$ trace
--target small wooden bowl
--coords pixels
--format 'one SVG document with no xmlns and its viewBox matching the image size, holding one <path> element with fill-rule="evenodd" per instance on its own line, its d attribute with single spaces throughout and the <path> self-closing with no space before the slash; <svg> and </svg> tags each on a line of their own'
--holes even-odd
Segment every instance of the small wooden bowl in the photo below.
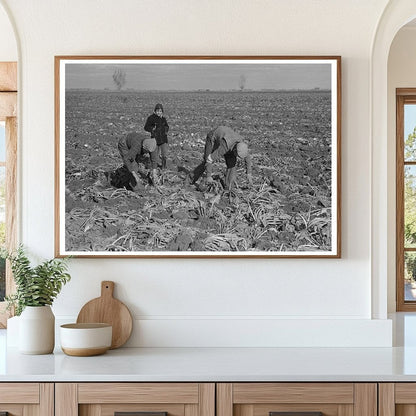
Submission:
<svg viewBox="0 0 416 416">
<path fill-rule="evenodd" d="M 91 356 L 103 354 L 111 347 L 112 335 L 112 326 L 105 323 L 72 323 L 70 324 L 65 324 L 60 326 L 60 335 L 61 347 L 64 353 L 71 356 Z"/>
</svg>

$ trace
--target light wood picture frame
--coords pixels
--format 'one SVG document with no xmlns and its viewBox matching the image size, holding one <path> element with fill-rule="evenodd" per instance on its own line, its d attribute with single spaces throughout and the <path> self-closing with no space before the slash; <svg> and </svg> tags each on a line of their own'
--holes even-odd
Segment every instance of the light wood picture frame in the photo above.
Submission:
<svg viewBox="0 0 416 416">
<path fill-rule="evenodd" d="M 341 57 L 335 56 L 55 56 L 55 256 L 60 257 L 70 255 L 78 257 L 287 258 L 339 258 L 341 254 Z"/>
</svg>

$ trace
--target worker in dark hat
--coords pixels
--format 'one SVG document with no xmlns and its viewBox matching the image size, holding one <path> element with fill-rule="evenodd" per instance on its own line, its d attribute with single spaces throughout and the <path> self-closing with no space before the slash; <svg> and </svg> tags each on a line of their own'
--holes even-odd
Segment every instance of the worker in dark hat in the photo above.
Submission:
<svg viewBox="0 0 416 416">
<path fill-rule="evenodd" d="M 120 138 L 118 144 L 118 149 L 122 158 L 124 165 L 133 176 L 137 183 L 139 180 L 139 163 L 143 162 L 143 157 L 146 153 L 150 153 L 150 176 L 153 182 L 156 182 L 157 156 L 157 147 L 155 139 L 146 137 L 146 135 L 137 133 L 130 133 Z"/>
<path fill-rule="evenodd" d="M 165 117 L 162 104 L 157 103 L 155 107 L 153 113 L 147 119 L 144 128 L 145 131 L 151 133 L 151 138 L 155 138 L 157 144 L 159 157 L 161 158 L 161 165 L 162 169 L 166 169 L 167 165 L 168 149 L 168 141 L 167 134 L 169 130 L 169 126 Z"/>
<path fill-rule="evenodd" d="M 202 163 L 195 168 L 193 172 L 193 184 L 203 175 L 206 170 L 207 179 L 207 183 L 213 183 L 212 176 L 213 162 L 224 156 L 227 168 L 225 181 L 226 189 L 230 191 L 236 179 L 236 165 L 238 159 L 244 160 L 246 165 L 246 171 L 249 185 L 252 186 L 252 164 L 251 157 L 249 153 L 248 145 L 240 135 L 230 128 L 225 126 L 220 126 L 208 132 L 206 139 L 204 155 L 204 159 Z"/>
</svg>

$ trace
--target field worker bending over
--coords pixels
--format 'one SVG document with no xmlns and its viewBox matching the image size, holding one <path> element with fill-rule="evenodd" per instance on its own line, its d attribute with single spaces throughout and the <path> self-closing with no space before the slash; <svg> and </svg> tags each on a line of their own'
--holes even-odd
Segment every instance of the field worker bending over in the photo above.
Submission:
<svg viewBox="0 0 416 416">
<path fill-rule="evenodd" d="M 156 182 L 157 154 L 157 149 L 156 140 L 151 138 L 146 138 L 146 136 L 135 133 L 130 133 L 120 139 L 118 143 L 118 149 L 124 164 L 134 177 L 137 183 L 139 180 L 138 171 L 139 173 L 139 163 L 143 161 L 143 156 L 146 152 L 150 154 L 151 167 L 150 176 L 154 183 Z"/>
<path fill-rule="evenodd" d="M 169 126 L 166 119 L 163 115 L 163 108 L 162 104 L 156 104 L 154 111 L 147 119 L 144 128 L 144 130 L 151 133 L 151 138 L 155 138 L 158 148 L 161 157 L 162 169 L 166 169 L 167 164 L 168 150 L 168 141 L 167 134 L 169 130 Z"/>
<path fill-rule="evenodd" d="M 226 189 L 230 191 L 236 179 L 236 164 L 238 158 L 245 160 L 248 181 L 250 186 L 252 186 L 252 166 L 251 157 L 249 153 L 248 146 L 240 135 L 230 128 L 225 126 L 220 126 L 210 131 L 207 135 L 204 154 L 204 161 L 194 170 L 193 183 L 195 183 L 202 175 L 206 170 L 207 178 L 207 183 L 212 183 L 212 163 L 222 157 L 224 157 L 227 168 L 225 181 Z"/>
</svg>

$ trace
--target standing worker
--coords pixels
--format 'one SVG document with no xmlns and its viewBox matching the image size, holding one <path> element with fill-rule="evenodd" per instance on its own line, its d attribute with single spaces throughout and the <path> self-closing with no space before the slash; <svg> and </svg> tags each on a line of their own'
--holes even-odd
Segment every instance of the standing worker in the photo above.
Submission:
<svg viewBox="0 0 416 416">
<path fill-rule="evenodd" d="M 212 183 L 212 163 L 221 157 L 224 157 L 227 168 L 225 181 L 226 189 L 230 191 L 236 179 L 236 167 L 237 159 L 239 158 L 245 161 L 248 181 L 250 186 L 252 186 L 252 163 L 247 144 L 240 135 L 230 128 L 225 126 L 220 126 L 207 133 L 203 162 L 194 169 L 193 176 L 193 183 L 195 183 L 202 175 L 206 170 L 207 178 L 207 183 Z"/>
<path fill-rule="evenodd" d="M 155 138 L 158 148 L 159 155 L 161 158 L 161 163 L 162 169 L 166 169 L 167 165 L 168 149 L 168 141 L 167 134 L 169 130 L 169 126 L 166 119 L 163 115 L 163 108 L 162 104 L 157 103 L 155 107 L 153 113 L 147 119 L 144 128 L 144 130 L 151 133 L 151 138 Z"/>
</svg>

